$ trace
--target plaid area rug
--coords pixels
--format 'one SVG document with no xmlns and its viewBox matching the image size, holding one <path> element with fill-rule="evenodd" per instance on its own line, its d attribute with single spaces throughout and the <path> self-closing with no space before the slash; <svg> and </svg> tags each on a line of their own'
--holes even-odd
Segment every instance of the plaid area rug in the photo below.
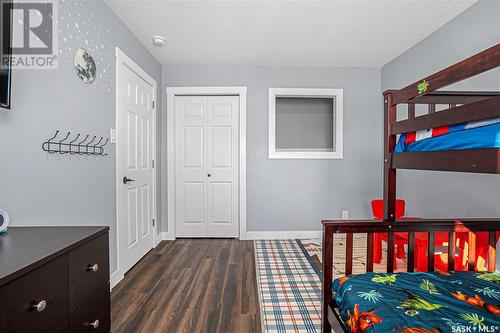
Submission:
<svg viewBox="0 0 500 333">
<path fill-rule="evenodd" d="M 255 242 L 256 268 L 263 332 L 278 332 L 282 333 L 295 332 L 320 332 L 321 304 L 321 280 L 309 262 L 296 240 L 263 240 Z"/>
<path fill-rule="evenodd" d="M 263 332 L 275 333 L 304 332 L 320 332 L 321 304 L 321 262 L 322 252 L 321 239 L 309 239 L 307 240 L 263 240 L 255 241 L 256 270 Z M 365 264 L 366 252 L 366 235 L 356 235 L 353 244 L 353 273 L 363 273 L 367 270 Z M 334 278 L 344 276 L 345 252 L 345 235 L 334 235 Z M 385 262 L 387 250 L 383 245 L 382 262 L 374 265 L 374 271 L 385 271 Z M 406 262 L 398 259 L 398 270 L 406 270 Z"/>
</svg>

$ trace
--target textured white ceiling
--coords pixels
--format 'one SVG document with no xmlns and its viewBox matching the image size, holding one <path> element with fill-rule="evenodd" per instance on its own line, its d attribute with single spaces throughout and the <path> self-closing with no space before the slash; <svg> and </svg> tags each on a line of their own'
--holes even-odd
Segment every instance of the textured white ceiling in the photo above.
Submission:
<svg viewBox="0 0 500 333">
<path fill-rule="evenodd" d="M 439 0 L 417 1 L 389 0 L 367 1 L 190 1 L 143 0 L 105 0 L 113 10 L 163 65 L 248 65 L 380 67 L 399 55 L 475 3 L 478 0 Z M 164 48 L 152 47 L 152 35 L 163 35 L 167 38 Z"/>
</svg>

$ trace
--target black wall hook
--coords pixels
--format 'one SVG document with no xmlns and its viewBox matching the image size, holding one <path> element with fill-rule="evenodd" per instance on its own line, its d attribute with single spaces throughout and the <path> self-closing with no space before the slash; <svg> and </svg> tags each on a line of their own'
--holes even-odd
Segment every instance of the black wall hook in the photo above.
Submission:
<svg viewBox="0 0 500 333">
<path fill-rule="evenodd" d="M 69 150 L 70 154 L 74 154 L 77 153 L 72 150 L 72 147 L 74 147 L 73 143 L 77 141 L 80 136 L 80 134 L 78 133 L 74 140 L 73 139 L 70 143 L 70 148 Z"/>
<path fill-rule="evenodd" d="M 71 135 L 71 132 L 68 132 L 66 136 L 60 140 L 56 141 L 60 131 L 58 129 L 53 136 L 42 144 L 42 149 L 50 154 L 58 153 L 63 154 L 75 154 L 97 156 L 105 156 L 109 154 L 105 153 L 104 146 L 108 143 L 109 139 L 106 139 L 102 145 L 101 143 L 104 139 L 104 137 L 100 137 L 100 138 L 95 144 L 94 142 L 98 136 L 93 136 L 92 140 L 86 143 L 90 135 L 86 135 L 82 141 L 75 143 L 81 136 L 79 132 L 74 139 L 69 142 L 66 142 Z"/>
<path fill-rule="evenodd" d="M 66 136 L 67 137 L 65 137 L 61 140 L 59 142 L 59 151 L 62 155 L 63 154 L 69 153 L 69 151 L 65 151 L 62 149 L 62 145 L 65 140 L 67 140 L 70 135 L 70 132 L 68 132 Z"/>
</svg>

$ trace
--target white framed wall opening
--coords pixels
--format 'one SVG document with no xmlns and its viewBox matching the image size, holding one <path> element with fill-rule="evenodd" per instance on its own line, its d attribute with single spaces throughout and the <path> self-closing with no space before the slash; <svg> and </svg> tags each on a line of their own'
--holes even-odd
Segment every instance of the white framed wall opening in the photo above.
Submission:
<svg viewBox="0 0 500 333">
<path fill-rule="evenodd" d="M 269 88 L 269 159 L 343 159 L 343 89 L 277 88 Z"/>
</svg>

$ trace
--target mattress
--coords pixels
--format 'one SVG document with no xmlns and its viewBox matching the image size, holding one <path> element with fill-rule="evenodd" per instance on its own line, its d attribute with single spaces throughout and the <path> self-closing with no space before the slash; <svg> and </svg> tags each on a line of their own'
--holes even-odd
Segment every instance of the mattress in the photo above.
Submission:
<svg viewBox="0 0 500 333">
<path fill-rule="evenodd" d="M 369 273 L 345 277 L 335 280 L 333 286 L 333 294 L 340 311 L 341 316 L 352 333 L 370 332 L 421 333 L 476 332 L 500 332 L 500 273 L 481 272 L 429 273 L 420 272 L 416 273 L 403 273 L 385 274 Z"/>
<path fill-rule="evenodd" d="M 500 118 L 479 122 L 467 123 L 456 125 L 402 134 L 399 139 L 395 149 L 395 153 L 408 152 L 435 151 L 446 150 L 456 150 L 482 148 L 500 148 Z"/>
</svg>

